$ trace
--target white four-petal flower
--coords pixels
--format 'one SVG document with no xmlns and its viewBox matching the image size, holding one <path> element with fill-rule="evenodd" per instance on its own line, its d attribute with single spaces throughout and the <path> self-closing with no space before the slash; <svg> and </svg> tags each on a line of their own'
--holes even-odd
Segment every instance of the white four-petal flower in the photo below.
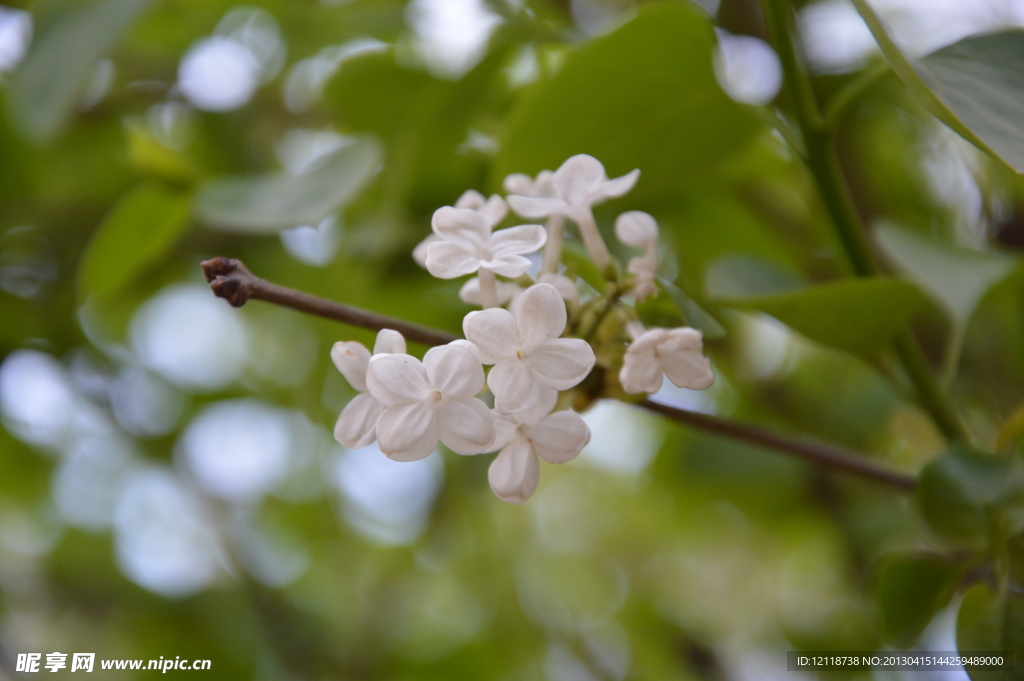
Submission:
<svg viewBox="0 0 1024 681">
<path fill-rule="evenodd" d="M 463 325 L 466 338 L 478 348 L 480 360 L 485 364 L 494 364 L 486 381 L 495 397 L 495 406 L 500 413 L 528 411 L 553 392 L 572 388 L 586 377 L 595 364 L 595 354 L 586 340 L 560 337 L 566 327 L 567 315 L 562 297 L 552 285 L 541 283 L 531 287 L 517 299 L 512 311 L 495 308 L 470 313 L 465 317 Z"/>
<path fill-rule="evenodd" d="M 514 211 L 523 217 L 539 218 L 561 213 L 578 222 L 590 215 L 591 207 L 612 198 L 622 196 L 631 190 L 639 177 L 640 171 L 636 169 L 621 177 L 609 180 L 602 163 L 590 155 L 580 154 L 566 160 L 551 176 L 551 185 L 554 189 L 554 196 L 545 196 L 534 188 L 534 195 L 514 194 L 508 196 L 508 202 Z M 526 186 L 518 176 L 512 176 L 518 178 L 511 184 L 515 186 Z M 541 184 L 539 177 L 535 184 Z"/>
<path fill-rule="evenodd" d="M 524 225 L 492 232 L 487 221 L 478 211 L 444 206 L 433 214 L 432 227 L 439 239 L 430 243 L 427 249 L 426 266 L 431 275 L 441 278 L 453 278 L 485 269 L 496 274 L 513 278 L 524 274 L 532 263 L 522 255 L 535 252 L 543 246 L 546 240 L 545 229 L 539 225 Z"/>
<path fill-rule="evenodd" d="M 501 449 L 489 468 L 488 477 L 491 488 L 499 498 L 514 504 L 522 503 L 535 492 L 539 478 L 538 456 L 549 463 L 560 464 L 574 459 L 590 441 L 591 435 L 589 428 L 578 414 L 568 411 L 550 412 L 558 395 L 552 393 L 531 410 L 511 415 L 494 414 L 497 435 L 492 447 Z"/>
<path fill-rule="evenodd" d="M 335 343 L 331 351 L 331 358 L 336 366 L 353 388 L 360 393 L 347 404 L 337 420 L 334 431 L 335 439 L 347 449 L 360 449 L 373 443 L 376 438 L 375 431 L 376 422 L 384 406 L 367 392 L 366 376 L 371 354 L 362 344 L 354 341 Z M 383 328 L 378 334 L 375 342 L 373 355 L 400 353 L 406 353 L 405 340 L 399 332 Z"/>
<path fill-rule="evenodd" d="M 471 189 L 464 192 L 456 202 L 454 207 L 473 210 L 479 213 L 484 219 L 492 230 L 505 219 L 509 209 L 503 198 L 495 194 L 486 199 L 481 193 Z M 441 239 L 438 235 L 432 233 L 422 240 L 413 250 L 413 259 L 421 267 L 426 268 L 427 251 L 430 244 Z"/>
<path fill-rule="evenodd" d="M 494 440 L 495 432 L 493 420 L 487 406 L 475 396 L 484 388 L 484 371 L 473 352 L 462 344 L 456 343 L 430 349 L 421 361 L 407 354 L 376 355 L 370 361 L 366 376 L 366 383 L 371 396 L 384 405 L 376 426 L 376 434 L 381 451 L 391 458 L 400 461 L 410 461 L 424 458 L 436 448 L 439 440 L 456 453 L 465 455 L 483 453 Z"/>
<path fill-rule="evenodd" d="M 654 328 L 634 333 L 634 340 L 628 347 L 620 374 L 620 381 L 626 393 L 656 393 L 661 387 L 664 373 L 676 387 L 698 390 L 706 389 L 714 383 L 715 377 L 708 359 L 702 354 L 702 334 L 694 328 L 684 327 L 672 329 Z"/>
</svg>

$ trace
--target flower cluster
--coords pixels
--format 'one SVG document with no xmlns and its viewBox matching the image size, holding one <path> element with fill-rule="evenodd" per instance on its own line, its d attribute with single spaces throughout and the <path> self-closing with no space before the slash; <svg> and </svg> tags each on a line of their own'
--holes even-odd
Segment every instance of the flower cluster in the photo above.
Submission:
<svg viewBox="0 0 1024 681">
<path fill-rule="evenodd" d="M 372 353 L 356 341 L 336 343 L 331 358 L 358 394 L 342 411 L 335 428 L 335 438 L 347 448 L 361 448 L 377 441 L 382 452 L 394 460 L 411 461 L 427 457 L 441 443 L 459 455 L 498 452 L 487 475 L 494 494 L 511 503 L 525 502 L 537 488 L 541 460 L 562 464 L 575 458 L 590 441 L 590 431 L 580 414 L 565 407 L 586 405 L 599 396 L 658 392 L 664 376 L 677 386 L 705 390 L 715 379 L 703 350 L 701 332 L 691 328 L 644 328 L 635 305 L 659 294 L 658 226 L 653 217 L 637 210 L 620 214 L 613 227 L 621 244 L 641 251 L 622 268 L 609 252 L 592 213 L 593 205 L 627 194 L 639 179 L 639 170 L 609 180 L 601 163 L 591 156 L 577 154 L 553 172 L 544 170 L 534 178 L 516 173 L 505 178 L 506 199 L 469 190 L 453 205 L 438 209 L 431 220 L 432 233 L 413 250 L 414 260 L 437 278 L 450 279 L 470 275 L 459 291 L 460 300 L 483 309 L 467 313 L 463 322 L 464 339 L 428 350 L 421 360 L 407 353 L 403 337 L 393 330 L 380 330 Z M 594 291 L 561 262 L 567 221 L 573 222 L 590 257 L 605 278 L 607 291 Z M 546 218 L 546 225 L 526 224 L 501 229 L 510 209 L 526 219 Z M 544 249 L 539 265 L 530 257 Z M 595 333 L 610 324 L 612 332 Z M 593 373 L 601 356 L 601 371 Z"/>
</svg>

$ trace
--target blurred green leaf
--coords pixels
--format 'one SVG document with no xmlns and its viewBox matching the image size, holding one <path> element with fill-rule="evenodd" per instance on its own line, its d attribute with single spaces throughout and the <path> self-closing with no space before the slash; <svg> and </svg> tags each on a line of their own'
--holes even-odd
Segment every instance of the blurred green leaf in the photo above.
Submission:
<svg viewBox="0 0 1024 681">
<path fill-rule="evenodd" d="M 1001 452 L 1008 448 L 1014 440 L 1024 433 L 1024 405 L 1020 405 L 1005 421 L 999 431 L 997 439 L 997 451 Z"/>
<path fill-rule="evenodd" d="M 956 590 L 957 584 L 964 571 L 962 567 L 940 556 L 932 554 L 891 555 L 884 562 L 879 573 L 876 596 L 882 616 L 883 634 L 888 644 L 905 649 L 911 647 L 937 612 L 948 604 Z"/>
<path fill-rule="evenodd" d="M 79 262 L 76 278 L 76 292 L 79 302 L 83 302 L 92 295 L 103 296 L 116 292 L 141 271 L 155 262 L 170 249 L 190 223 L 189 216 L 190 201 L 188 196 L 155 183 L 146 183 L 140 185 L 121 198 L 93 234 Z"/>
<path fill-rule="evenodd" d="M 872 360 L 892 337 L 909 322 L 922 300 L 922 295 L 913 285 L 895 279 L 881 278 L 851 279 L 764 295 L 750 295 L 743 297 L 721 296 L 716 300 L 732 307 L 766 313 L 812 340 Z"/>
<path fill-rule="evenodd" d="M 806 287 L 806 282 L 789 270 L 774 262 L 761 257 L 741 253 L 718 258 L 705 269 L 705 291 L 709 297 L 731 299 L 751 297 L 800 289 Z"/>
<path fill-rule="evenodd" d="M 96 62 L 108 53 L 127 26 L 150 4 L 150 0 L 104 0 L 99 2 L 68 3 L 34 43 L 25 60 L 13 77 L 9 102 L 12 118 L 24 134 L 37 141 L 44 141 L 53 137 L 72 115 L 82 92 L 92 76 Z"/>
<path fill-rule="evenodd" d="M 676 199 L 691 186 L 705 180 L 720 161 L 752 139 L 761 126 L 755 116 L 725 95 L 713 75 L 711 59 L 715 38 L 707 15 L 689 3 L 661 3 L 642 6 L 635 18 L 608 35 L 589 41 L 567 56 L 559 71 L 551 78 L 536 85 L 511 114 L 496 162 L 496 179 L 515 172 L 536 173 L 544 169 L 554 170 L 568 157 L 583 152 L 602 160 L 612 178 L 638 167 L 643 173 L 629 200 L 634 203 Z"/>
<path fill-rule="evenodd" d="M 1007 164 L 1018 172 L 1024 172 L 1024 129 L 1020 125 L 1020 112 L 1024 102 L 1024 31 L 1010 31 L 966 38 L 919 60 L 907 57 L 893 41 L 884 25 L 866 0 L 852 0 L 873 34 L 887 60 L 900 78 L 929 111 L 960 135 L 985 152 Z"/>
<path fill-rule="evenodd" d="M 661 289 L 665 291 L 678 309 L 684 324 L 700 330 L 705 339 L 715 339 L 724 337 L 726 333 L 725 329 L 716 319 L 682 291 L 678 286 L 669 281 L 659 278 L 658 283 Z"/>
<path fill-rule="evenodd" d="M 356 196 L 380 169 L 380 146 L 370 138 L 362 138 L 348 144 L 332 154 L 316 169 L 302 175 L 279 173 L 260 176 L 219 178 L 206 183 L 199 189 L 195 210 L 198 218 L 213 227 L 224 230 L 257 233 L 269 233 L 301 225 L 315 225 L 328 215 L 344 206 Z"/>
<path fill-rule="evenodd" d="M 1015 671 L 983 671 L 967 667 L 967 673 L 973 681 L 1009 681 L 1021 678 L 1021 661 L 1024 657 L 1024 598 L 1020 594 L 1010 593 L 1001 598 L 987 584 L 979 583 L 967 591 L 960 606 L 957 619 L 957 644 L 959 652 L 966 653 L 977 651 L 1013 651 Z"/>
<path fill-rule="evenodd" d="M 958 443 L 922 470 L 916 492 L 916 503 L 927 525 L 939 536 L 955 545 L 982 549 L 989 541 L 1000 510 L 1024 500 L 1024 464 L 1018 457 L 996 456 L 981 452 Z"/>
<path fill-rule="evenodd" d="M 953 247 L 891 225 L 883 225 L 876 230 L 876 239 L 885 254 L 938 302 L 942 305 L 960 329 L 966 328 L 979 302 L 990 288 L 1003 279 L 1018 265 L 1018 261 L 1008 257 L 982 253 Z"/>
</svg>

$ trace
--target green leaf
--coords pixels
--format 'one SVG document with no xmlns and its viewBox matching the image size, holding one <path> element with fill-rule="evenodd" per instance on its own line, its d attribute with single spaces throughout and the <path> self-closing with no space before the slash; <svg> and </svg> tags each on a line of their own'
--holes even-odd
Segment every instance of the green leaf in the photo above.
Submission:
<svg viewBox="0 0 1024 681">
<path fill-rule="evenodd" d="M 1008 681 L 1021 678 L 1021 662 L 1024 658 L 1024 597 L 1015 593 L 1008 593 L 1002 598 L 984 583 L 978 583 L 967 591 L 961 603 L 957 619 L 957 648 L 962 653 L 989 651 L 1012 651 L 1014 656 L 1014 671 L 966 669 L 972 681 Z"/>
<path fill-rule="evenodd" d="M 991 535 L 999 513 L 1024 500 L 1024 463 L 1017 457 L 991 455 L 957 444 L 922 470 L 916 492 L 917 506 L 928 526 L 940 537 L 954 545 L 977 549 L 984 548 L 992 539 Z"/>
<path fill-rule="evenodd" d="M 1011 273 L 1018 264 L 1017 260 L 1009 257 L 982 253 L 953 247 L 894 226 L 884 225 L 875 230 L 876 240 L 888 258 L 915 281 L 945 308 L 958 328 L 965 329 L 977 306 L 988 290 Z"/>
<path fill-rule="evenodd" d="M 937 612 L 948 604 L 956 590 L 957 584 L 964 571 L 963 567 L 934 554 L 912 554 L 908 555 L 889 556 L 884 562 L 879 573 L 876 596 L 882 616 L 883 634 L 888 644 L 903 649 L 911 647 Z"/>
<path fill-rule="evenodd" d="M 633 19 L 607 35 L 586 42 L 568 55 L 556 75 L 535 85 L 510 116 L 497 159 L 496 180 L 512 172 L 535 173 L 543 169 L 553 170 L 573 154 L 589 153 L 603 162 L 612 178 L 639 167 L 643 173 L 630 198 L 631 205 L 674 200 L 712 175 L 719 162 L 748 142 L 763 126 L 749 110 L 727 98 L 713 75 L 711 59 L 714 46 L 714 34 L 708 16 L 687 2 L 644 4 Z"/>
<path fill-rule="evenodd" d="M 665 291 L 678 309 L 684 323 L 701 331 L 705 339 L 715 339 L 724 337 L 726 333 L 725 329 L 716 319 L 682 291 L 679 287 L 667 280 L 659 278 L 658 283 L 661 289 Z"/>
<path fill-rule="evenodd" d="M 76 278 L 77 297 L 81 303 L 93 295 L 102 297 L 114 293 L 127 284 L 146 267 L 150 266 L 168 251 L 190 223 L 189 214 L 190 201 L 188 196 L 153 183 L 141 184 L 121 198 L 93 234 L 79 262 Z"/>
<path fill-rule="evenodd" d="M 967 38 L 919 60 L 907 57 L 893 41 L 884 25 L 866 0 L 852 0 L 868 26 L 893 70 L 928 110 L 957 133 L 985 152 L 1007 164 L 1018 172 L 1024 172 L 1024 128 L 1020 124 L 1020 113 L 1024 104 L 1024 32 L 1017 30 Z"/>
<path fill-rule="evenodd" d="M 27 136 L 37 141 L 52 139 L 72 115 L 99 59 L 109 52 L 128 25 L 150 4 L 150 0 L 104 0 L 90 3 L 67 3 L 65 8 L 36 40 L 11 82 L 9 105 L 13 121 Z"/>
<path fill-rule="evenodd" d="M 705 270 L 705 289 L 708 296 L 716 298 L 731 299 L 751 297 L 790 291 L 806 287 L 806 282 L 789 270 L 770 260 L 760 257 L 741 253 L 721 257 L 714 261 Z"/>
<path fill-rule="evenodd" d="M 222 178 L 210 181 L 200 188 L 196 201 L 196 215 L 203 221 L 216 228 L 229 231 L 269 233 L 301 225 L 315 225 L 325 217 L 347 204 L 363 189 L 380 168 L 380 153 L 378 144 L 369 138 L 362 138 L 348 144 L 331 155 L 317 169 L 302 175 L 276 174 Z"/>
<path fill-rule="evenodd" d="M 905 327 L 921 303 L 922 295 L 913 285 L 895 279 L 881 278 L 857 278 L 764 295 L 718 298 L 719 302 L 732 307 L 763 312 L 771 316 L 812 340 L 872 360 L 898 331 Z"/>
</svg>

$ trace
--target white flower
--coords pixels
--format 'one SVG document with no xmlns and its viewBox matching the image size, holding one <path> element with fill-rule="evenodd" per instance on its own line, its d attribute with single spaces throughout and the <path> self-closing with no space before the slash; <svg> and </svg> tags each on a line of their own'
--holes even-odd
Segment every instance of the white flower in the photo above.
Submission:
<svg viewBox="0 0 1024 681">
<path fill-rule="evenodd" d="M 483 307 L 483 301 L 481 293 L 480 281 L 478 277 L 474 277 L 467 280 L 460 290 L 459 295 L 460 299 L 465 303 L 478 306 Z M 496 284 L 497 299 L 499 304 L 504 304 L 513 301 L 525 290 L 514 282 L 497 281 Z"/>
<path fill-rule="evenodd" d="M 432 224 L 435 234 L 442 238 L 430 244 L 427 250 L 426 267 L 431 274 L 440 278 L 452 278 L 473 273 L 483 268 L 500 275 L 513 278 L 522 275 L 532 263 L 522 255 L 537 251 L 546 241 L 546 232 L 541 225 L 524 225 L 492 232 L 485 218 L 475 210 L 444 207 L 434 213 Z"/>
<path fill-rule="evenodd" d="M 475 396 L 484 388 L 484 371 L 474 353 L 463 344 L 451 344 L 430 349 L 421 361 L 407 354 L 374 355 L 369 364 L 365 380 L 371 396 L 385 406 L 375 426 L 380 449 L 390 458 L 401 461 L 411 461 L 424 458 L 436 448 L 439 440 L 456 453 L 466 455 L 480 453 L 487 450 L 495 435 L 494 423 L 487 406 Z"/>
<path fill-rule="evenodd" d="M 578 304 L 580 296 L 579 291 L 574 282 L 563 275 L 550 273 L 543 273 L 539 279 L 539 283 L 546 283 L 552 285 L 566 301 L 574 305 Z"/>
<path fill-rule="evenodd" d="M 627 266 L 627 271 L 634 275 L 633 294 L 639 301 L 657 292 L 656 279 L 658 267 L 657 245 L 659 234 L 657 223 L 651 215 L 641 211 L 630 211 L 620 215 L 616 220 L 615 229 L 616 235 L 622 243 L 643 249 L 643 256 L 631 258 Z"/>
<path fill-rule="evenodd" d="M 482 216 L 492 230 L 503 221 L 508 212 L 507 204 L 498 194 L 487 198 L 475 190 L 466 190 L 456 202 L 454 207 L 476 211 Z M 427 252 L 430 244 L 441 239 L 437 234 L 430 234 L 415 247 L 412 254 L 414 261 L 421 267 L 426 268 Z"/>
<path fill-rule="evenodd" d="M 626 393 L 656 393 L 661 387 L 664 373 L 675 386 L 700 391 L 711 386 L 715 379 L 709 360 L 702 353 L 702 336 L 700 332 L 688 327 L 671 329 L 654 328 L 640 332 L 634 332 L 634 341 L 629 345 L 620 374 L 620 381 Z"/>
<path fill-rule="evenodd" d="M 335 439 L 347 449 L 360 449 L 373 443 L 375 439 L 375 424 L 384 406 L 367 392 L 366 376 L 371 354 L 361 343 L 351 341 L 335 343 L 331 351 L 331 358 L 336 366 L 353 388 L 361 393 L 348 403 L 337 420 L 334 431 Z M 384 329 L 379 332 L 375 342 L 373 355 L 406 353 L 406 344 L 400 332 Z"/>
<path fill-rule="evenodd" d="M 503 182 L 504 189 L 510 194 L 532 197 L 540 197 L 557 198 L 557 192 L 553 180 L 554 173 L 549 170 L 543 170 L 534 179 L 525 174 L 517 173 L 508 175 Z"/>
<path fill-rule="evenodd" d="M 558 214 L 566 215 L 574 220 L 586 219 L 592 206 L 609 199 L 621 196 L 631 191 L 641 173 L 638 168 L 621 177 L 609 181 L 602 163 L 593 157 L 582 153 L 567 159 L 551 177 L 551 183 L 554 188 L 554 196 L 513 194 L 508 197 L 508 202 L 514 211 L 523 217 L 538 218 Z M 517 179 L 512 185 L 519 185 L 522 179 Z"/>
<path fill-rule="evenodd" d="M 553 393 L 529 411 L 511 415 L 494 414 L 497 434 L 492 447 L 501 449 L 489 468 L 488 477 L 491 488 L 498 497 L 508 502 L 516 504 L 521 503 L 530 497 L 536 489 L 539 477 L 538 456 L 550 463 L 559 464 L 573 460 L 589 442 L 591 437 L 590 429 L 578 414 L 568 411 L 550 413 L 558 397 Z"/>
<path fill-rule="evenodd" d="M 518 298 L 512 312 L 497 307 L 470 313 L 465 317 L 463 325 L 466 338 L 478 348 L 481 362 L 494 365 L 486 382 L 495 396 L 495 406 L 499 412 L 510 413 L 530 410 L 553 392 L 572 388 L 586 377 L 595 364 L 595 353 L 584 339 L 559 338 L 565 329 L 567 318 L 565 305 L 558 291 L 552 285 L 543 283 L 532 286 Z"/>
</svg>

